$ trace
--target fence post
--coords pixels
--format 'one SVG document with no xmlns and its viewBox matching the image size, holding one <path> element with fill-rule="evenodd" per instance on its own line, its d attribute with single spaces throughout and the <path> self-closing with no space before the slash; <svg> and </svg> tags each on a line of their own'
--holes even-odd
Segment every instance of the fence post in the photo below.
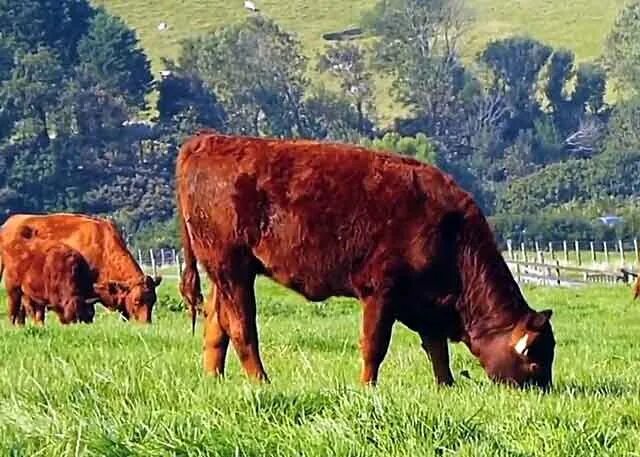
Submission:
<svg viewBox="0 0 640 457">
<path fill-rule="evenodd" d="M 538 241 L 535 241 L 535 250 L 537 258 L 539 258 L 540 249 Z"/>
<path fill-rule="evenodd" d="M 560 261 L 556 259 L 556 265 L 557 283 L 559 287 L 561 284 L 561 272 Z"/>
<path fill-rule="evenodd" d="M 509 239 L 507 241 L 508 257 L 510 260 L 514 260 L 513 256 L 512 241 L 513 240 Z"/>
<path fill-rule="evenodd" d="M 605 263 L 608 267 L 609 263 L 609 258 L 608 245 L 606 241 L 604 241 L 603 243 L 604 255 Z"/>
<path fill-rule="evenodd" d="M 516 269 L 517 279 L 518 283 L 521 283 L 521 275 L 520 262 L 516 263 Z"/>
<path fill-rule="evenodd" d="M 141 268 L 143 265 L 143 260 L 142 253 L 141 249 L 138 249 L 138 262 Z"/>
<path fill-rule="evenodd" d="M 149 252 L 150 254 L 152 271 L 154 276 L 157 276 L 157 269 L 154 252 L 153 249 L 150 249 Z"/>
<path fill-rule="evenodd" d="M 521 245 L 522 258 L 525 263 L 528 261 L 527 256 L 527 254 L 525 244 L 526 243 L 522 242 Z"/>
<path fill-rule="evenodd" d="M 161 265 L 159 266 L 164 267 L 165 265 L 165 252 L 163 247 L 161 250 Z"/>
<path fill-rule="evenodd" d="M 623 268 L 625 264 L 625 259 L 623 246 L 623 242 L 620 238 L 618 241 L 618 245 L 620 254 L 620 264 Z"/>
<path fill-rule="evenodd" d="M 640 263 L 640 253 L 638 247 L 638 242 L 637 238 L 634 238 L 634 244 L 635 262 L 636 264 Z"/>
<path fill-rule="evenodd" d="M 567 263 L 569 262 L 568 251 L 567 241 L 565 239 L 563 242 L 564 259 L 565 263 Z"/>
<path fill-rule="evenodd" d="M 538 251 L 538 261 L 539 263 L 544 265 L 545 264 L 544 253 L 543 251 Z"/>
<path fill-rule="evenodd" d="M 581 258 L 579 241 L 577 240 L 576 239 L 575 244 L 576 257 L 577 265 L 580 266 L 581 266 Z"/>
<path fill-rule="evenodd" d="M 590 242 L 590 247 L 592 263 L 596 264 L 596 256 L 595 245 L 593 241 Z"/>
<path fill-rule="evenodd" d="M 175 258 L 176 263 L 178 271 L 179 281 L 182 276 L 182 261 L 179 253 L 176 253 L 174 258 Z"/>
<path fill-rule="evenodd" d="M 550 256 L 552 257 L 550 258 L 555 260 L 555 255 L 553 246 L 553 242 L 550 241 L 548 244 Z"/>
</svg>

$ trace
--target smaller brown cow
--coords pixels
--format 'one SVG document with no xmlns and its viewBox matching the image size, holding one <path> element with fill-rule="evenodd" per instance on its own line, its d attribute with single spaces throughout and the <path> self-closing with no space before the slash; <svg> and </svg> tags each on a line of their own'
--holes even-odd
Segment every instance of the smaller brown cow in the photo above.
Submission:
<svg viewBox="0 0 640 457">
<path fill-rule="evenodd" d="M 99 300 L 93 290 L 93 279 L 88 264 L 78 252 L 61 243 L 36 243 L 32 249 L 26 250 L 23 243 L 15 242 L 8 245 L 4 253 L 2 270 L 5 276 L 5 285 L 8 295 L 9 317 L 13 325 L 24 325 L 27 312 L 37 324 L 44 324 L 46 309 L 53 310 L 58 316 L 61 323 L 66 324 L 77 322 L 92 322 L 94 317 L 94 304 Z"/>
</svg>

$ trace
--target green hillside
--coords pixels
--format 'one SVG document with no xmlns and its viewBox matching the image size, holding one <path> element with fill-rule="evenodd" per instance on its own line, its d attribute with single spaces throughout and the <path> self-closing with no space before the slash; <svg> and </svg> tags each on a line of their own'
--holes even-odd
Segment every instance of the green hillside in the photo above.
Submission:
<svg viewBox="0 0 640 457">
<path fill-rule="evenodd" d="M 478 49 L 489 39 L 517 33 L 528 33 L 555 46 L 569 48 L 575 51 L 580 60 L 592 59 L 600 54 L 604 38 L 624 0 L 574 0 L 570 1 L 546 0 L 470 0 L 478 21 L 468 35 L 471 41 L 468 46 L 469 54 Z M 95 0 L 95 4 L 104 5 L 111 12 L 122 17 L 137 30 L 144 45 L 158 70 L 161 56 L 174 56 L 182 39 L 243 18 L 248 13 L 243 7 L 243 0 L 146 0 Z M 273 17 L 287 29 L 298 33 L 310 55 L 323 46 L 322 33 L 358 24 L 362 13 L 374 5 L 377 0 L 255 0 L 263 13 Z M 164 21 L 170 26 L 164 31 L 158 31 L 157 25 Z"/>
<path fill-rule="evenodd" d="M 467 57 L 472 57 L 489 40 L 515 34 L 529 34 L 556 47 L 565 47 L 574 51 L 579 60 L 590 60 L 600 55 L 605 37 L 612 25 L 615 17 L 624 0 L 575 0 L 569 1 L 547 0 L 469 0 L 476 20 L 468 35 L 464 51 Z M 104 6 L 112 13 L 121 17 L 138 32 L 141 41 L 151 59 L 156 73 L 162 69 L 161 57 L 176 57 L 181 40 L 189 37 L 241 19 L 250 13 L 243 8 L 244 0 L 146 0 L 94 0 L 95 4 Z M 312 57 L 322 50 L 325 43 L 321 34 L 359 24 L 362 14 L 373 6 L 378 0 L 254 0 L 262 13 L 274 18 L 287 30 L 297 33 L 305 48 L 308 56 Z M 377 103 L 383 124 L 389 121 L 402 110 L 392 100 L 388 93 L 389 82 L 381 80 L 377 96 Z M 159 32 L 158 25 L 165 21 L 169 27 Z"/>
</svg>

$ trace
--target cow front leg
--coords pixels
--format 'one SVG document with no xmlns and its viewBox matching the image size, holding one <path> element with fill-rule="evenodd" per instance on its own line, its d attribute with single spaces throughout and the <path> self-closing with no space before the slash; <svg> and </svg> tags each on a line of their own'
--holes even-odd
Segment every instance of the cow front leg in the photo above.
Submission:
<svg viewBox="0 0 640 457">
<path fill-rule="evenodd" d="M 243 367 L 248 376 L 256 380 L 268 382 L 268 377 L 265 371 L 260 357 L 256 319 L 256 307 L 254 291 L 253 278 L 249 280 L 227 282 L 223 290 L 218 283 L 217 299 L 219 304 L 218 313 L 219 311 L 218 321 L 227 332 Z"/>
<path fill-rule="evenodd" d="M 439 385 L 452 385 L 454 381 L 450 368 L 450 364 L 447 339 L 445 338 L 432 338 L 421 334 L 422 346 L 431 360 L 435 377 Z"/>
<path fill-rule="evenodd" d="M 394 320 L 389 304 L 382 301 L 370 300 L 364 301 L 362 330 L 360 343 L 363 361 L 363 365 L 361 373 L 361 382 L 366 385 L 375 385 L 377 382 L 379 369 L 386 355 L 390 342 Z"/>
<path fill-rule="evenodd" d="M 217 301 L 216 287 L 213 284 L 211 293 L 204 307 L 204 316 L 205 320 L 204 329 L 203 358 L 203 364 L 205 372 L 218 376 L 224 375 L 225 361 L 229 343 L 229 336 L 222 323 L 223 316 L 220 311 L 220 307 Z"/>
</svg>

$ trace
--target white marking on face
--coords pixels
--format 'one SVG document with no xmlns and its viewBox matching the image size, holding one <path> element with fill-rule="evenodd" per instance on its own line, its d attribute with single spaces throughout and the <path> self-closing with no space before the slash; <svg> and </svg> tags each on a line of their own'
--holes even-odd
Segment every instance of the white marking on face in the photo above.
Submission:
<svg viewBox="0 0 640 457">
<path fill-rule="evenodd" d="M 528 351 L 527 347 L 528 335 L 529 334 L 526 334 L 520 338 L 516 344 L 514 348 L 516 352 L 522 355 L 526 356 Z"/>
</svg>

